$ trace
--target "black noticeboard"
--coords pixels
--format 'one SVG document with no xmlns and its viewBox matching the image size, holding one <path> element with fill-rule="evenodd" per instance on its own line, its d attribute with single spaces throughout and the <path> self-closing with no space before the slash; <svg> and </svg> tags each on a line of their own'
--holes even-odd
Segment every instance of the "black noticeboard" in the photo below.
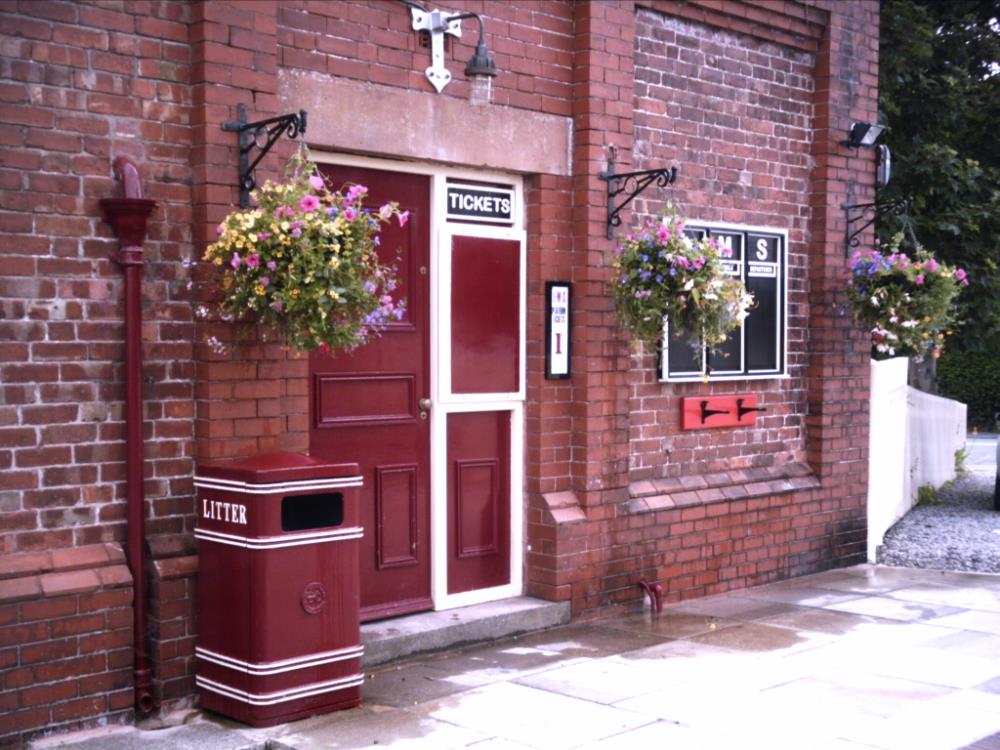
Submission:
<svg viewBox="0 0 1000 750">
<path fill-rule="evenodd" d="M 755 301 L 743 325 L 721 346 L 711 354 L 704 354 L 689 332 L 665 330 L 659 368 L 660 380 L 698 380 L 708 373 L 714 378 L 758 378 L 779 376 L 785 374 L 786 348 L 786 315 L 787 243 L 786 235 L 783 231 L 751 228 L 735 225 L 703 225 L 692 221 L 687 223 L 685 233 L 693 239 L 709 236 L 715 238 L 722 249 L 724 273 L 742 279 Z"/>
</svg>

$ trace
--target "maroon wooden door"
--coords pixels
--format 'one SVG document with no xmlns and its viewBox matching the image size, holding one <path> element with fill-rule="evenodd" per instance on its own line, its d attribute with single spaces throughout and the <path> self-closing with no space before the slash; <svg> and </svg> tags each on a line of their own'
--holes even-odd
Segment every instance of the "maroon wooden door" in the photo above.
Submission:
<svg viewBox="0 0 1000 750">
<path fill-rule="evenodd" d="M 430 435 L 428 414 L 420 410 L 420 400 L 429 397 L 429 313 L 430 177 L 351 167 L 321 165 L 334 187 L 353 182 L 369 187 L 364 206 L 374 209 L 391 199 L 399 202 L 401 209 L 411 211 L 408 223 L 401 229 L 395 219 L 381 231 L 380 255 L 385 262 L 399 257 L 400 296 L 406 299 L 407 309 L 404 319 L 391 325 L 383 336 L 350 353 L 310 355 L 311 420 L 310 451 L 315 457 L 359 464 L 365 481 L 360 494 L 362 524 L 365 530 L 361 550 L 361 619 L 365 621 L 432 608 L 430 572 Z"/>
</svg>

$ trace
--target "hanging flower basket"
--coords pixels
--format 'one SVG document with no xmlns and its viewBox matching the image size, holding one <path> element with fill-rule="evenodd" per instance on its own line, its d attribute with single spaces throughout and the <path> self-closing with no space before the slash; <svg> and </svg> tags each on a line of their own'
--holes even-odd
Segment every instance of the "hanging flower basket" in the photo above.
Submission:
<svg viewBox="0 0 1000 750">
<path fill-rule="evenodd" d="M 396 203 L 387 203 L 374 212 L 363 205 L 368 189 L 362 185 L 352 185 L 343 191 L 332 191 L 303 150 L 290 159 L 283 183 L 268 182 L 250 195 L 257 207 L 230 213 L 218 227 L 219 240 L 208 246 L 203 259 L 220 268 L 216 304 L 197 308 L 198 317 L 256 325 L 283 337 L 287 347 L 301 350 L 354 348 L 381 334 L 390 321 L 403 318 L 405 302 L 392 296 L 397 284 L 395 268 L 380 262 L 377 252 L 381 225 L 395 216 L 401 226 L 407 222 L 409 212 L 400 212 Z M 225 347 L 214 337 L 207 342 L 218 351 Z"/>
<path fill-rule="evenodd" d="M 903 234 L 897 234 L 883 249 L 854 254 L 849 264 L 847 294 L 855 318 L 870 331 L 873 359 L 884 359 L 895 356 L 911 356 L 920 361 L 927 356 L 938 358 L 954 317 L 953 301 L 961 286 L 969 285 L 966 271 L 936 261 L 930 252 L 918 245 L 912 259 L 900 250 Z"/>
<path fill-rule="evenodd" d="M 693 239 L 684 234 L 684 222 L 669 206 L 659 220 L 650 220 L 629 234 L 615 251 L 614 274 L 611 285 L 620 321 L 636 339 L 652 344 L 659 342 L 662 336 L 664 320 L 668 321 L 672 331 L 686 331 L 692 347 L 715 351 L 745 319 L 753 302 L 742 281 L 724 272 L 722 260 L 730 253 L 713 238 Z"/>
</svg>

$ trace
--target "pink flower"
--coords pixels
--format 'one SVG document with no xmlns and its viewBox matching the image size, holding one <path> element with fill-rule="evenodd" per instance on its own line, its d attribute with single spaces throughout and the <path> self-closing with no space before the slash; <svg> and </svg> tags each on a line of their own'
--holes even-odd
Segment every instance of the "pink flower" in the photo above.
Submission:
<svg viewBox="0 0 1000 750">
<path fill-rule="evenodd" d="M 231 258 L 230 264 L 233 269 L 239 269 L 241 262 L 241 258 L 238 252 L 234 252 Z"/>
<path fill-rule="evenodd" d="M 274 271 L 277 267 L 277 263 L 273 260 L 269 260 L 266 265 L 269 271 Z"/>
<path fill-rule="evenodd" d="M 397 216 L 400 228 L 401 227 L 405 226 L 408 221 L 410 212 L 408 210 L 401 213 Z"/>
<path fill-rule="evenodd" d="M 934 259 L 930 259 L 926 265 L 927 270 L 933 272 L 939 269 L 939 264 Z"/>
<path fill-rule="evenodd" d="M 357 211 L 353 207 L 349 206 L 344 209 L 344 217 L 349 221 L 354 221 L 357 216 Z"/>
<path fill-rule="evenodd" d="M 392 205 L 387 203 L 381 206 L 379 210 L 379 215 L 380 219 L 385 220 L 389 219 L 392 214 Z"/>
<path fill-rule="evenodd" d="M 267 287 L 270 283 L 270 279 L 266 276 L 262 276 L 259 281 L 262 286 Z"/>
<path fill-rule="evenodd" d="M 319 201 L 314 195 L 306 195 L 299 201 L 299 205 L 303 212 L 309 213 L 316 210 L 319 206 Z"/>
<path fill-rule="evenodd" d="M 923 285 L 925 280 L 925 278 L 923 274 L 918 274 L 914 279 L 915 284 L 919 285 Z"/>
<path fill-rule="evenodd" d="M 322 177 L 316 174 L 314 174 L 309 177 L 309 182 L 311 186 L 314 190 L 321 190 L 324 186 L 324 181 Z"/>
<path fill-rule="evenodd" d="M 259 267 L 260 263 L 260 258 L 257 253 L 249 254 L 245 260 L 245 262 L 248 268 L 254 269 Z"/>
<path fill-rule="evenodd" d="M 961 268 L 959 268 L 954 271 L 954 276 L 963 286 L 967 286 L 969 282 L 967 277 L 968 275 L 966 271 Z"/>
</svg>

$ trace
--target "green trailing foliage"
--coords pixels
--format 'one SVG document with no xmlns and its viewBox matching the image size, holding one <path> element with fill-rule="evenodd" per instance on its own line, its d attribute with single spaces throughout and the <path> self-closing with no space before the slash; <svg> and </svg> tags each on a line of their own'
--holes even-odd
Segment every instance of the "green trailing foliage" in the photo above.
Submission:
<svg viewBox="0 0 1000 750">
<path fill-rule="evenodd" d="M 939 261 L 966 269 L 970 286 L 958 297 L 959 311 L 955 337 L 949 343 L 949 350 L 992 351 L 1000 350 L 1000 143 L 995 128 L 1000 115 L 1000 28 L 996 0 L 882 0 L 881 11 L 880 70 L 880 120 L 889 126 L 885 140 L 893 153 L 893 175 L 889 185 L 880 192 L 879 199 L 912 198 L 909 222 L 919 242 L 934 251 Z M 900 217 L 890 215 L 880 222 L 879 236 L 885 243 L 904 226 Z"/>
<path fill-rule="evenodd" d="M 967 404 L 969 425 L 985 430 L 995 430 L 994 416 L 1000 409 L 1000 350 L 988 351 L 963 351 L 948 347 L 937 362 L 938 387 L 941 395 Z"/>
</svg>

